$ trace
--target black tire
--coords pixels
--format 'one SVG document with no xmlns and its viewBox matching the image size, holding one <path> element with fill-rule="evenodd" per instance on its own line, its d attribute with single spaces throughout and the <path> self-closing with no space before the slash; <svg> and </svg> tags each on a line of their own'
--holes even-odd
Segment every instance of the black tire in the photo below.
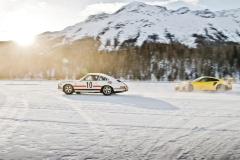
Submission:
<svg viewBox="0 0 240 160">
<path fill-rule="evenodd" d="M 187 84 L 189 85 L 184 86 L 184 91 L 188 92 L 192 92 L 194 89 L 192 85 L 191 84 Z"/>
<path fill-rule="evenodd" d="M 225 85 L 220 84 L 216 87 L 216 91 L 219 92 L 224 92 L 226 89 Z"/>
<path fill-rule="evenodd" d="M 63 90 L 65 94 L 69 95 L 73 94 L 74 90 L 75 89 L 71 86 L 73 85 L 67 84 L 65 86 L 64 84 Z"/>
<path fill-rule="evenodd" d="M 76 94 L 81 94 L 81 92 L 76 92 Z"/>
<path fill-rule="evenodd" d="M 113 94 L 113 90 L 111 86 L 104 86 L 102 89 L 102 91 L 103 95 L 107 96 L 111 96 L 109 95 Z"/>
</svg>

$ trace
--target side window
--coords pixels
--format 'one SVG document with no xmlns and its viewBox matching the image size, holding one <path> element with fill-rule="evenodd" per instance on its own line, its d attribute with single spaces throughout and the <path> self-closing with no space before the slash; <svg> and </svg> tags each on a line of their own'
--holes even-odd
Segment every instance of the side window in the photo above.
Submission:
<svg viewBox="0 0 240 160">
<path fill-rule="evenodd" d="M 84 81 L 88 81 L 92 79 L 92 77 L 90 76 L 88 76 L 83 79 Z"/>
<path fill-rule="evenodd" d="M 101 76 L 100 75 L 98 81 L 107 81 L 109 80 L 105 77 Z"/>
<path fill-rule="evenodd" d="M 97 81 L 99 77 L 98 75 L 93 75 L 92 77 L 93 81 Z"/>
<path fill-rule="evenodd" d="M 211 82 L 218 81 L 217 79 L 212 78 L 208 78 L 207 82 Z"/>
<path fill-rule="evenodd" d="M 207 82 L 213 82 L 215 80 L 212 78 L 208 78 Z"/>
<path fill-rule="evenodd" d="M 207 82 L 208 80 L 208 78 L 203 78 L 199 81 L 202 82 Z"/>
<path fill-rule="evenodd" d="M 97 81 L 97 80 L 99 76 L 95 75 L 91 75 L 87 76 L 84 80 L 85 81 Z"/>
<path fill-rule="evenodd" d="M 211 82 L 215 80 L 212 78 L 208 78 L 207 82 Z"/>
</svg>

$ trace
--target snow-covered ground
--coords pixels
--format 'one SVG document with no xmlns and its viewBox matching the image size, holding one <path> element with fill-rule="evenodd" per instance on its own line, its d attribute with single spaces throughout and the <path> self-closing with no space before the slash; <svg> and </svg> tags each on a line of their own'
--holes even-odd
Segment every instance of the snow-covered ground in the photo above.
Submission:
<svg viewBox="0 0 240 160">
<path fill-rule="evenodd" d="M 31 82 L 27 81 L 0 81 L 0 159 L 115 159 L 219 159 L 240 159 L 240 105 L 239 101 L 240 91 L 240 84 L 234 84 L 232 91 L 222 93 L 204 92 L 182 93 L 172 91 L 175 83 L 137 83 L 131 82 L 127 83 L 130 89 L 127 93 L 105 96 L 98 94 L 67 95 L 57 90 L 57 82 L 49 81 L 35 81 Z"/>
</svg>

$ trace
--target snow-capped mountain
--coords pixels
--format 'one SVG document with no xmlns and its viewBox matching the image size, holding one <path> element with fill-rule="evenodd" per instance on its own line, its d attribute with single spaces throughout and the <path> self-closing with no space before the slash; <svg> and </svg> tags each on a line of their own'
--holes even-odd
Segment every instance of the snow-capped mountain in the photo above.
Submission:
<svg viewBox="0 0 240 160">
<path fill-rule="evenodd" d="M 134 40 L 135 45 L 141 45 L 146 41 L 154 41 L 164 43 L 168 43 L 173 40 L 192 47 L 196 47 L 196 38 L 199 37 L 212 41 L 218 40 L 225 41 L 230 41 L 240 43 L 240 9 L 227 10 L 212 12 L 208 9 L 204 10 L 192 11 L 188 8 L 184 7 L 177 10 L 168 10 L 164 7 L 160 6 L 153 6 L 138 2 L 132 2 L 111 15 L 104 13 L 91 16 L 86 20 L 73 26 L 68 27 L 61 31 L 44 33 L 39 36 L 51 39 L 62 38 L 62 42 L 57 45 L 67 44 L 86 37 L 92 37 L 100 40 L 101 44 L 100 49 L 113 49 L 117 39 L 119 46 L 127 40 Z M 107 41 L 110 45 L 106 47 Z"/>
</svg>

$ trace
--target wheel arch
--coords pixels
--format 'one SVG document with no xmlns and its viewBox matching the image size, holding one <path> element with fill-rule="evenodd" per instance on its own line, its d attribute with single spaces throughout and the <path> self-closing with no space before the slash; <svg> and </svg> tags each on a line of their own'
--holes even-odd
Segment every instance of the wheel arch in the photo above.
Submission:
<svg viewBox="0 0 240 160">
<path fill-rule="evenodd" d="M 190 83 L 186 84 L 184 87 L 184 91 L 186 91 L 185 87 L 187 87 L 188 88 L 187 92 L 191 92 L 195 90 L 193 85 Z M 190 91 L 189 88 L 189 87 L 193 87 L 192 88 Z"/>
<path fill-rule="evenodd" d="M 100 91 L 100 93 L 103 93 L 103 88 L 106 86 L 112 87 L 111 88 L 114 94 L 114 92 L 115 92 L 112 86 L 108 85 L 103 85 Z"/>
<path fill-rule="evenodd" d="M 228 86 L 222 83 L 218 83 L 216 86 L 216 91 L 217 91 L 219 86 L 224 86 L 224 90 L 225 92 L 228 88 Z"/>
<path fill-rule="evenodd" d="M 73 89 L 73 92 L 75 92 L 75 90 L 72 84 L 66 83 L 68 84 L 64 84 L 62 88 L 63 92 L 66 85 L 71 85 Z"/>
<path fill-rule="evenodd" d="M 191 83 L 187 84 L 191 86 L 194 88 L 194 85 Z"/>
</svg>

